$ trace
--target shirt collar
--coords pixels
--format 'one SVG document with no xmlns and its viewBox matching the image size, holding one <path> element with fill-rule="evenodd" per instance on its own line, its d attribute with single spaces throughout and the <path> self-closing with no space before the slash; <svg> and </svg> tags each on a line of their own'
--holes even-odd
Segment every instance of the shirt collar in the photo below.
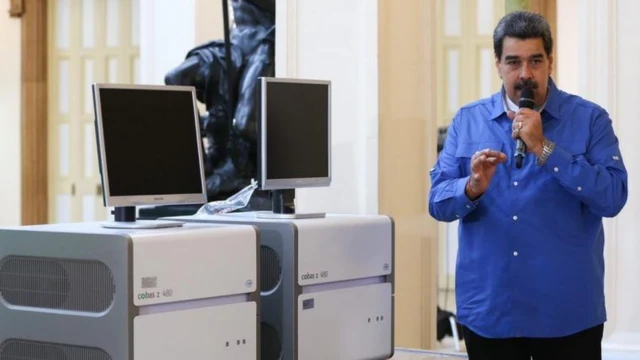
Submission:
<svg viewBox="0 0 640 360">
<path fill-rule="evenodd" d="M 545 103 L 540 111 L 548 112 L 550 115 L 557 119 L 559 118 L 559 111 L 561 92 L 557 87 L 555 83 L 550 76 L 548 82 L 549 93 Z M 490 119 L 493 120 L 506 113 L 507 109 L 516 109 L 519 107 L 511 101 L 506 95 L 503 86 L 499 92 L 495 93 L 492 97 L 492 105 L 493 107 Z"/>
</svg>

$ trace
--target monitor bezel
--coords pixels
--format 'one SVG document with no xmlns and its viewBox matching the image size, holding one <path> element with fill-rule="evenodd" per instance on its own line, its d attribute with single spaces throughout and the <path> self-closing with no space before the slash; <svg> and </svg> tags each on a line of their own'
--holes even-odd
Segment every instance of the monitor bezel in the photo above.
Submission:
<svg viewBox="0 0 640 360">
<path fill-rule="evenodd" d="M 116 207 L 160 205 L 203 204 L 207 202 L 207 192 L 203 161 L 203 148 L 195 87 L 189 86 L 161 85 L 121 84 L 114 84 L 94 83 L 91 88 L 94 101 L 94 110 L 99 169 L 103 188 L 103 202 L 105 207 Z M 191 93 L 193 108 L 195 131 L 194 135 L 196 139 L 200 172 L 201 192 L 195 193 L 143 195 L 115 196 L 110 195 L 110 181 L 105 147 L 101 98 L 100 93 L 104 89 L 141 90 L 164 91 L 179 91 Z"/>
<path fill-rule="evenodd" d="M 260 102 L 261 108 L 259 120 L 260 122 L 259 127 L 260 131 L 259 138 L 259 157 L 258 161 L 259 171 L 259 181 L 261 190 L 281 190 L 301 188 L 323 187 L 330 186 L 332 179 L 332 157 L 331 126 L 332 114 L 331 110 L 332 104 L 332 83 L 330 80 L 308 79 L 273 77 L 259 77 L 260 83 Z M 268 165 L 266 156 L 267 140 L 266 136 L 267 120 L 267 92 L 269 83 L 284 83 L 307 84 L 322 85 L 327 86 L 328 96 L 328 115 L 327 119 L 328 133 L 327 139 L 328 159 L 328 172 L 326 177 L 304 178 L 274 179 L 267 179 L 267 173 Z"/>
</svg>

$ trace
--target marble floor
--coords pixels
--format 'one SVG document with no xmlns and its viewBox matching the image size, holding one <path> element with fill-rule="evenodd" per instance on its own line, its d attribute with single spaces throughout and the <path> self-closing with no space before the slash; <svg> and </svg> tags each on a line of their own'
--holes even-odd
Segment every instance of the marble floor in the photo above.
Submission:
<svg viewBox="0 0 640 360">
<path fill-rule="evenodd" d="M 394 357 L 390 360 L 451 360 L 468 359 L 468 357 L 462 354 L 457 354 L 449 352 L 437 352 L 398 348 L 396 351 Z M 609 350 L 604 350 L 602 360 L 640 360 L 640 352 L 632 352 Z"/>
<path fill-rule="evenodd" d="M 410 349 L 398 348 L 395 353 L 391 360 L 450 360 L 469 359 L 465 355 L 446 352 L 434 351 L 426 351 Z"/>
</svg>

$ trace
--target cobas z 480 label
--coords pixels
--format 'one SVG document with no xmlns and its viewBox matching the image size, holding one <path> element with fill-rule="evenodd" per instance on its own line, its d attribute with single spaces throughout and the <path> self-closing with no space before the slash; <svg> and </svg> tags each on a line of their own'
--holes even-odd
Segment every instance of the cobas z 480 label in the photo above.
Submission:
<svg viewBox="0 0 640 360">
<path fill-rule="evenodd" d="M 325 270 L 324 271 L 316 272 L 307 272 L 302 274 L 301 276 L 301 280 L 312 280 L 321 278 L 323 279 L 328 278 L 328 272 L 329 271 Z"/>
<path fill-rule="evenodd" d="M 171 289 L 164 289 L 161 291 L 157 291 L 153 292 L 145 291 L 137 294 L 137 299 L 141 300 L 145 300 L 163 298 L 168 298 L 173 296 L 173 290 Z"/>
</svg>

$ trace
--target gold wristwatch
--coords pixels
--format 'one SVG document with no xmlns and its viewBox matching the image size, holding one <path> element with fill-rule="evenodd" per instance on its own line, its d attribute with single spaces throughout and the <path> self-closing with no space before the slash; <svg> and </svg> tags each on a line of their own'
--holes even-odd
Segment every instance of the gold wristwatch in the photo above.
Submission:
<svg viewBox="0 0 640 360">
<path fill-rule="evenodd" d="M 549 156 L 553 151 L 555 146 L 555 143 L 547 139 L 544 139 L 543 144 L 543 148 L 540 157 L 538 157 L 536 162 L 538 166 L 542 166 L 547 160 Z"/>
</svg>

